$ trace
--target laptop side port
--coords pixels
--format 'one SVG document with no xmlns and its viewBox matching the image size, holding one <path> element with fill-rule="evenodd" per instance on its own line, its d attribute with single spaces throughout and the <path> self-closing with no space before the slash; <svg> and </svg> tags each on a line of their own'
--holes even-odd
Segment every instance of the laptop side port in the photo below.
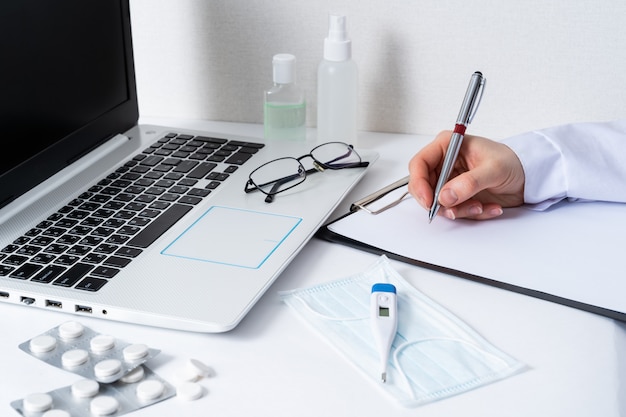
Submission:
<svg viewBox="0 0 626 417">
<path fill-rule="evenodd" d="M 92 308 L 88 306 L 80 305 L 75 305 L 75 312 L 86 313 L 91 314 L 92 312 Z"/>
<path fill-rule="evenodd" d="M 46 299 L 45 302 L 45 306 L 48 307 L 57 308 L 62 309 L 62 302 L 53 300 Z"/>
<path fill-rule="evenodd" d="M 31 297 L 21 296 L 20 299 L 21 302 L 27 305 L 31 305 L 35 303 L 36 300 L 35 299 Z"/>
<path fill-rule="evenodd" d="M 10 296 L 10 294 L 9 293 L 4 291 L 0 291 L 0 298 L 9 298 Z"/>
</svg>

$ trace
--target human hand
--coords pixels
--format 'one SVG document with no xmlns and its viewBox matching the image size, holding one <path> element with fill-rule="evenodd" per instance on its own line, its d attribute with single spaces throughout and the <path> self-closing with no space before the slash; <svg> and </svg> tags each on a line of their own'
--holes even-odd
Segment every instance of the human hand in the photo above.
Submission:
<svg viewBox="0 0 626 417">
<path fill-rule="evenodd" d="M 466 218 L 481 220 L 490 219 L 501 215 L 504 207 L 518 206 L 524 204 L 524 191 L 525 175 L 520 161 L 517 156 L 508 146 L 483 137 L 466 135 L 464 139 L 454 167 L 447 183 L 442 187 L 439 197 L 440 208 L 439 213 L 451 219 Z M 408 186 L 409 191 L 422 207 L 429 209 L 433 203 L 434 190 L 452 133 L 451 131 L 443 131 L 437 135 L 433 141 L 418 152 L 409 163 L 410 180 Z"/>
</svg>

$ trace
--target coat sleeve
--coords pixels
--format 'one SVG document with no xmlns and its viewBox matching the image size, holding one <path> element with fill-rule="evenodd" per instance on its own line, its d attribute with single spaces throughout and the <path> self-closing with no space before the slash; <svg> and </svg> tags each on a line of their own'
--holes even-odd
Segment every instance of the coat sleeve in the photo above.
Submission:
<svg viewBox="0 0 626 417">
<path fill-rule="evenodd" d="M 526 179 L 524 195 L 525 203 L 533 205 L 538 209 L 544 209 L 564 199 L 575 201 L 584 200 L 619 202 L 626 202 L 626 119 L 608 122 L 568 124 L 525 133 L 508 138 L 502 141 L 516 153 L 522 164 Z"/>
</svg>

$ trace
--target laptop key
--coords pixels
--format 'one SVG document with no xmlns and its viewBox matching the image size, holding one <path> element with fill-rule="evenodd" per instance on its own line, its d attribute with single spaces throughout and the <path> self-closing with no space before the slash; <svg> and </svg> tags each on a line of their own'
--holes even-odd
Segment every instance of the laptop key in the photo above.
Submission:
<svg viewBox="0 0 626 417">
<path fill-rule="evenodd" d="M 32 276 L 42 268 L 42 266 L 34 264 L 26 263 L 9 275 L 11 278 L 15 278 L 25 280 L 29 279 Z"/>
<path fill-rule="evenodd" d="M 159 164 L 164 158 L 159 156 L 149 156 L 140 162 L 141 165 L 148 166 L 155 166 Z"/>
<path fill-rule="evenodd" d="M 132 260 L 132 259 L 120 257 L 118 256 L 112 256 L 108 258 L 103 262 L 103 265 L 115 267 L 120 268 L 122 268 L 128 265 Z"/>
<path fill-rule="evenodd" d="M 74 285 L 90 271 L 95 267 L 92 265 L 82 263 L 78 263 L 73 266 L 64 273 L 52 283 L 54 285 L 67 287 L 71 287 Z"/>
<path fill-rule="evenodd" d="M 11 245 L 8 245 L 2 249 L 2 252 L 7 253 L 12 253 L 19 249 L 19 245 L 9 244 Z"/>
<path fill-rule="evenodd" d="M 142 250 L 136 248 L 124 247 L 120 247 L 114 254 L 119 255 L 127 257 L 134 258 L 138 256 L 142 253 Z"/>
<path fill-rule="evenodd" d="M 17 266 L 21 265 L 27 261 L 28 257 L 17 255 L 11 255 L 2 262 L 9 265 Z"/>
<path fill-rule="evenodd" d="M 42 253 L 44 254 L 39 254 L 30 259 L 32 260 L 30 261 L 43 264 L 47 264 L 53 262 L 56 258 L 56 256 L 48 254 Z"/>
<path fill-rule="evenodd" d="M 89 291 L 94 292 L 98 290 L 107 283 L 108 280 L 94 277 L 85 277 L 80 283 L 76 285 L 75 289 Z"/>
<path fill-rule="evenodd" d="M 146 248 L 157 239 L 179 220 L 188 212 L 193 208 L 190 206 L 179 204 L 173 204 L 158 217 L 153 220 L 149 225 L 130 240 L 127 245 L 129 246 L 141 248 Z"/>
<path fill-rule="evenodd" d="M 229 164 L 233 164 L 240 165 L 244 164 L 253 155 L 249 153 L 240 152 L 236 152 L 236 153 L 229 157 L 225 162 Z"/>
<path fill-rule="evenodd" d="M 188 204 L 195 205 L 201 202 L 203 200 L 199 197 L 189 196 L 182 196 L 178 201 L 182 203 Z"/>
<path fill-rule="evenodd" d="M 93 270 L 94 271 L 90 274 L 98 277 L 107 278 L 111 278 L 117 274 L 120 270 L 121 269 L 110 267 L 104 266 L 100 266 Z"/>
<path fill-rule="evenodd" d="M 208 163 L 204 162 L 206 163 L 202 163 L 193 170 L 187 175 L 187 177 L 197 179 L 201 179 L 207 175 L 210 171 L 216 167 L 217 167 L 217 164 L 213 163 Z"/>
<path fill-rule="evenodd" d="M 51 282 L 67 269 L 67 268 L 61 266 L 55 265 L 51 265 L 44 268 L 43 270 L 33 277 L 31 281 L 42 283 L 49 283 Z"/>
<path fill-rule="evenodd" d="M 15 269 L 16 268 L 4 265 L 0 265 L 0 276 L 5 276 Z"/>
<path fill-rule="evenodd" d="M 74 264 L 80 260 L 79 256 L 64 254 L 60 256 L 54 261 L 58 264 L 68 266 Z"/>
<path fill-rule="evenodd" d="M 84 263 L 85 262 L 97 264 L 102 262 L 106 259 L 106 255 L 102 254 L 95 253 L 91 253 L 86 256 L 83 259 Z"/>
</svg>

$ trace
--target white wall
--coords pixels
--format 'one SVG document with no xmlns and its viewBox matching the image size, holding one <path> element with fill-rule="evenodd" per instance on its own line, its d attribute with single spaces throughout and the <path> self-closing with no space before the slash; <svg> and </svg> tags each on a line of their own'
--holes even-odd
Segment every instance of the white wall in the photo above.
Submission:
<svg viewBox="0 0 626 417">
<path fill-rule="evenodd" d="M 527 130 L 573 121 L 606 120 L 626 117 L 626 0 L 291 0 L 131 0 L 140 111 L 144 115 L 262 123 L 262 91 L 271 85 L 271 58 L 275 53 L 286 52 L 296 54 L 299 84 L 307 91 L 307 125 L 316 125 L 316 69 L 321 57 L 329 12 L 348 15 L 348 32 L 353 40 L 353 56 L 360 69 L 360 130 L 430 134 L 453 127 L 471 72 L 481 70 L 488 80 L 483 101 L 471 129 L 471 133 L 500 137 Z"/>
</svg>

